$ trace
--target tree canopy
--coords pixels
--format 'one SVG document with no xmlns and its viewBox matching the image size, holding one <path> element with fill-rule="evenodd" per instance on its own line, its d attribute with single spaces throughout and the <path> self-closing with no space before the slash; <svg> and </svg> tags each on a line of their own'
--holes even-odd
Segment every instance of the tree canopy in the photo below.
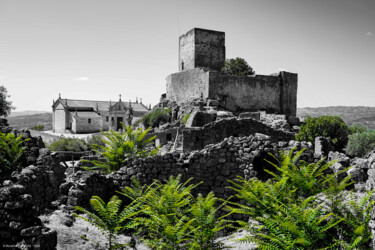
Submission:
<svg viewBox="0 0 375 250">
<path fill-rule="evenodd" d="M 9 94 L 8 96 L 7 89 L 2 85 L 0 85 L 0 116 L 7 117 L 10 113 L 12 109 L 14 109 L 16 108 L 12 106 L 12 102 L 7 99 L 11 96 Z"/>
<path fill-rule="evenodd" d="M 227 59 L 224 64 L 222 71 L 223 72 L 227 74 L 238 75 L 254 75 L 255 73 L 252 67 L 248 65 L 248 64 L 245 59 L 237 57 L 235 58 Z"/>
</svg>

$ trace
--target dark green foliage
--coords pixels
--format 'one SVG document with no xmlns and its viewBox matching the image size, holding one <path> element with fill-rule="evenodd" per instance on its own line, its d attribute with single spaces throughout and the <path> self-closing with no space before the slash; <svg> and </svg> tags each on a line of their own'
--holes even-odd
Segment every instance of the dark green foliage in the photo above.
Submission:
<svg viewBox="0 0 375 250">
<path fill-rule="evenodd" d="M 362 199 L 360 203 L 356 201 L 358 195 L 354 193 L 348 193 L 345 189 L 352 184 L 350 174 L 339 182 L 336 176 L 349 169 L 333 174 L 327 174 L 327 170 L 334 162 L 326 163 L 322 160 L 316 163 L 308 164 L 299 160 L 301 152 L 295 154 L 291 151 L 286 153 L 280 152 L 279 165 L 273 164 L 277 172 L 266 171 L 274 177 L 265 183 L 255 179 L 246 180 L 240 177 L 232 183 L 231 189 L 235 191 L 240 203 L 232 202 L 227 206 L 232 212 L 248 215 L 257 222 L 258 227 L 245 222 L 239 222 L 240 225 L 253 233 L 240 241 L 247 242 L 257 242 L 259 249 L 317 249 L 341 246 L 347 249 L 352 249 L 360 246 L 360 249 L 367 249 L 370 239 L 370 230 L 368 224 L 370 213 L 375 203 L 370 200 L 371 194 Z M 351 195 L 353 202 L 347 202 Z"/>
<path fill-rule="evenodd" d="M 363 157 L 371 151 L 375 149 L 375 130 L 367 129 L 364 132 L 362 128 L 361 130 L 357 130 L 357 132 L 349 135 L 349 139 L 347 147 L 347 153 L 353 156 Z"/>
<path fill-rule="evenodd" d="M 2 84 L 0 87 L 0 116 L 6 117 L 10 114 L 11 110 L 15 109 L 16 108 L 12 106 L 12 102 L 7 98 L 11 97 L 7 94 L 7 90 Z"/>
<path fill-rule="evenodd" d="M 22 135 L 17 137 L 12 133 L 0 133 L 0 176 L 10 175 L 13 171 L 17 171 L 21 170 L 23 166 L 21 165 L 22 161 L 22 157 L 26 147 L 22 146 L 23 142 L 29 139 L 23 140 Z"/>
<path fill-rule="evenodd" d="M 44 125 L 42 124 L 37 124 L 37 125 L 31 128 L 31 129 L 40 131 L 44 131 Z"/>
<path fill-rule="evenodd" d="M 98 169 L 107 174 L 117 170 L 136 159 L 154 155 L 159 151 L 159 147 L 153 147 L 153 141 L 156 137 L 145 138 L 151 128 L 144 130 L 140 128 L 134 129 L 130 126 L 124 127 L 122 123 L 123 128 L 121 132 L 111 131 L 102 132 L 103 138 L 101 139 L 103 143 L 100 145 L 96 144 L 92 145 L 93 150 L 99 155 L 105 159 L 105 161 L 87 161 L 94 164 L 94 167 L 84 168 L 87 170 L 96 170 Z"/>
<path fill-rule="evenodd" d="M 255 73 L 252 68 L 252 67 L 249 66 L 245 59 L 237 57 L 236 58 L 228 59 L 226 60 L 222 69 L 222 72 L 227 74 L 236 75 L 254 75 Z"/>
<path fill-rule="evenodd" d="M 322 136 L 330 139 L 333 143 L 337 149 L 343 149 L 346 145 L 348 141 L 349 128 L 339 116 L 323 116 L 319 117 L 308 117 L 305 121 L 306 124 L 302 125 L 299 132 L 296 136 L 297 141 L 308 141 L 314 143 L 315 137 Z"/>
<path fill-rule="evenodd" d="M 89 149 L 84 139 L 72 138 L 66 138 L 61 136 L 59 139 L 55 139 L 51 144 L 46 147 L 53 151 L 66 151 L 81 152 L 89 150 Z"/>
<path fill-rule="evenodd" d="M 212 192 L 205 197 L 199 194 L 196 200 L 191 193 L 198 184 L 189 184 L 191 179 L 181 184 L 181 176 L 175 177 L 171 176 L 165 184 L 157 180 L 152 184 L 148 186 L 141 186 L 139 182 L 133 179 L 133 183 L 132 187 L 127 187 L 123 189 L 121 193 L 132 200 L 142 204 L 143 210 L 143 215 L 135 219 L 139 224 L 139 234 L 144 242 L 153 249 L 220 249 L 221 244 L 214 241 L 217 237 L 217 234 L 227 225 L 223 218 L 218 218 L 217 213 L 221 206 L 217 206 L 217 199 Z"/>
<path fill-rule="evenodd" d="M 171 113 L 170 109 L 166 108 L 158 108 L 144 115 L 141 119 L 141 120 L 145 128 L 151 127 L 153 128 L 158 127 L 161 122 L 166 123 L 170 121 L 171 117 Z"/>
<path fill-rule="evenodd" d="M 133 229 L 137 227 L 137 223 L 134 219 L 135 216 L 141 212 L 142 212 L 136 204 L 131 204 L 124 207 L 121 212 L 121 205 L 122 201 L 116 196 L 113 196 L 107 204 L 98 196 L 93 196 L 90 200 L 90 204 L 95 212 L 91 212 L 81 207 L 77 206 L 76 205 L 75 209 L 86 214 L 89 217 L 84 217 L 74 213 L 75 216 L 85 220 L 102 231 L 106 236 L 109 242 L 105 244 L 109 250 L 116 249 L 124 247 L 124 245 L 118 244 L 116 239 L 117 235 L 126 229 Z M 95 242 L 97 242 L 93 239 L 89 239 Z"/>
</svg>

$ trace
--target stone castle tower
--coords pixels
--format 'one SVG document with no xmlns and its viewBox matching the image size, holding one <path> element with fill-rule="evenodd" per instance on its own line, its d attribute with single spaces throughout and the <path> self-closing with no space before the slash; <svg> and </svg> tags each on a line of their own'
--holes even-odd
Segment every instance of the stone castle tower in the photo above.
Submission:
<svg viewBox="0 0 375 250">
<path fill-rule="evenodd" d="M 225 60 L 225 33 L 223 32 L 195 28 L 182 35 L 179 39 L 179 71 L 192 69 L 197 68 L 207 68 L 217 70 L 221 70 L 224 64 Z"/>
<path fill-rule="evenodd" d="M 179 104 L 189 103 L 193 100 L 202 97 L 205 99 L 217 100 L 219 103 L 219 109 L 227 110 L 237 113 L 252 111 L 265 111 L 271 113 L 285 114 L 289 116 L 296 116 L 297 102 L 298 74 L 283 71 L 270 75 L 258 75 L 244 76 L 224 74 L 221 70 L 226 59 L 225 34 L 224 32 L 194 28 L 183 35 L 179 37 L 179 62 L 178 64 L 179 72 L 172 74 L 167 77 L 167 85 L 166 98 Z"/>
</svg>

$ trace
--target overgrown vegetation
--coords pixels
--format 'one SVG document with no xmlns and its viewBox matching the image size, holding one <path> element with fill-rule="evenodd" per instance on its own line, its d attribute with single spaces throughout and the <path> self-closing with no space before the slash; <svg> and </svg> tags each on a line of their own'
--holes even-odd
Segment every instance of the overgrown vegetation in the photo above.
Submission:
<svg viewBox="0 0 375 250">
<path fill-rule="evenodd" d="M 85 139 L 73 138 L 68 138 L 61 136 L 57 139 L 55 139 L 48 145 L 46 146 L 52 151 L 72 151 L 77 152 L 90 151 L 93 145 L 99 145 L 104 146 L 105 144 L 102 140 L 103 135 L 101 134 L 95 134 Z"/>
<path fill-rule="evenodd" d="M 221 206 L 218 206 L 217 199 L 212 192 L 205 197 L 200 194 L 195 198 L 191 193 L 194 188 L 200 184 L 189 184 L 191 179 L 182 184 L 180 176 L 175 177 L 171 176 L 165 184 L 157 180 L 149 186 L 141 186 L 137 180 L 133 178 L 133 185 L 122 190 L 121 194 L 129 198 L 134 202 L 141 204 L 144 209 L 140 217 L 136 217 L 135 221 L 139 222 L 139 227 L 137 233 L 144 242 L 153 249 L 220 249 L 221 244 L 215 241 L 219 232 L 223 230 L 226 225 L 225 216 L 218 218 L 217 213 Z"/>
<path fill-rule="evenodd" d="M 308 141 L 314 143 L 315 137 L 322 136 L 330 139 L 333 143 L 336 149 L 339 150 L 343 149 L 347 144 L 348 140 L 349 130 L 348 126 L 345 123 L 339 116 L 323 116 L 319 117 L 310 117 L 306 118 L 305 123 L 301 127 L 299 132 L 296 136 L 297 141 Z"/>
<path fill-rule="evenodd" d="M 44 131 L 44 125 L 42 124 L 37 124 L 36 126 L 32 127 L 33 130 Z"/>
<path fill-rule="evenodd" d="M 367 154 L 373 150 L 375 150 L 375 130 L 369 129 L 363 126 L 357 125 L 353 125 L 355 126 L 350 127 L 350 135 L 348 136 L 347 153 L 350 155 L 359 157 L 363 157 Z"/>
<path fill-rule="evenodd" d="M 22 169 L 22 158 L 24 151 L 27 148 L 21 144 L 29 139 L 24 140 L 21 135 L 17 137 L 12 133 L 0 133 L 0 176 L 10 175 L 13 171 L 17 171 Z"/>
<path fill-rule="evenodd" d="M 53 151 L 67 151 L 80 152 L 89 150 L 89 146 L 87 144 L 84 139 L 72 138 L 68 138 L 61 136 L 57 139 L 54 139 L 51 144 L 46 147 Z"/>
<path fill-rule="evenodd" d="M 222 72 L 227 74 L 236 75 L 254 75 L 255 73 L 252 67 L 248 65 L 248 64 L 245 59 L 237 57 L 235 58 L 227 59 L 224 64 L 223 69 L 222 67 Z"/>
<path fill-rule="evenodd" d="M 104 161 L 97 160 L 89 161 L 85 161 L 94 164 L 94 167 L 87 167 L 86 170 L 96 170 L 98 169 L 107 174 L 117 170 L 136 159 L 154 155 L 159 151 L 159 147 L 153 147 L 153 143 L 154 137 L 147 138 L 146 136 L 151 128 L 144 130 L 141 128 L 135 129 L 130 126 L 125 127 L 122 123 L 122 130 L 118 132 L 113 130 L 102 132 L 101 144 L 92 144 L 92 150 L 102 157 Z"/>
<path fill-rule="evenodd" d="M 159 108 L 154 110 L 144 115 L 140 120 L 144 126 L 146 128 L 150 127 L 154 128 L 159 126 L 161 122 L 166 123 L 170 121 L 171 117 L 171 110 L 168 108 Z"/>
<path fill-rule="evenodd" d="M 372 191 L 360 199 L 357 194 L 345 191 L 345 188 L 352 184 L 348 175 L 339 183 L 336 176 L 347 169 L 334 174 L 326 174 L 327 170 L 334 162 L 324 163 L 322 159 L 317 163 L 308 164 L 299 160 L 303 150 L 294 155 L 293 151 L 288 153 L 280 152 L 280 159 L 277 165 L 271 163 L 275 168 L 276 172 L 266 171 L 274 177 L 266 182 L 255 179 L 246 180 L 241 177 L 232 182 L 232 188 L 236 193 L 236 197 L 243 202 L 233 203 L 227 207 L 233 212 L 248 215 L 258 224 L 251 224 L 247 222 L 239 222 L 241 226 L 253 233 L 240 240 L 244 242 L 257 242 L 259 249 L 326 249 L 331 248 L 358 249 L 368 249 L 371 235 L 368 223 L 370 219 L 370 213 L 375 203 L 371 199 Z"/>
</svg>

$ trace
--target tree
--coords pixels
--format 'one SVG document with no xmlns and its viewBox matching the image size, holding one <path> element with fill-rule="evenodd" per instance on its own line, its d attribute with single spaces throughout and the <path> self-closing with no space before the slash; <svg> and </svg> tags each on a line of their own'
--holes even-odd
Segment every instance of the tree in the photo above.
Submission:
<svg viewBox="0 0 375 250">
<path fill-rule="evenodd" d="M 255 73 L 252 67 L 248 65 L 248 64 L 245 59 L 237 57 L 236 58 L 228 59 L 226 60 L 222 69 L 222 73 L 223 72 L 227 74 L 238 75 L 254 75 Z"/>
<path fill-rule="evenodd" d="M 12 106 L 12 102 L 7 99 L 11 96 L 7 94 L 7 90 L 2 84 L 0 87 L 0 116 L 6 117 L 10 114 L 11 110 L 15 109 L 16 108 Z"/>
<path fill-rule="evenodd" d="M 302 125 L 299 132 L 296 136 L 297 141 L 308 141 L 314 143 L 315 137 L 321 136 L 329 138 L 333 143 L 336 149 L 340 150 L 344 148 L 348 141 L 349 128 L 342 119 L 338 116 L 323 116 L 319 117 L 309 117 L 305 120 L 305 124 Z"/>
</svg>

